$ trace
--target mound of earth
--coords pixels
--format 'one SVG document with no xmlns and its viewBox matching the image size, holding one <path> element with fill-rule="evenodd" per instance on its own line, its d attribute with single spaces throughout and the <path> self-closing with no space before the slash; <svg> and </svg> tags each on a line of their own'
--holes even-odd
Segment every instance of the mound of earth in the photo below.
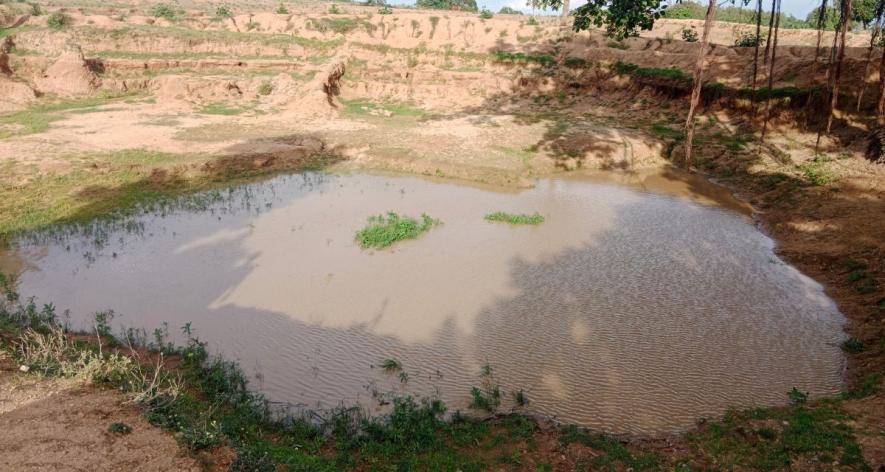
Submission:
<svg viewBox="0 0 885 472">
<path fill-rule="evenodd" d="M 87 60 L 79 46 L 69 43 L 62 54 L 56 62 L 48 68 L 44 72 L 35 82 L 38 90 L 63 96 L 89 95 L 101 87 L 101 81 L 94 70 L 95 64 Z"/>
</svg>

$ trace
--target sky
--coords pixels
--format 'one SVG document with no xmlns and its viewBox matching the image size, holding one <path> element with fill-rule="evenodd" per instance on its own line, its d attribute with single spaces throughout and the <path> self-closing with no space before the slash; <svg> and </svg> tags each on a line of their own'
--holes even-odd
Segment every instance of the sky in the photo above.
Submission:
<svg viewBox="0 0 885 472">
<path fill-rule="evenodd" d="M 782 9 L 785 13 L 790 14 L 800 19 L 804 19 L 811 10 L 820 4 L 820 0 L 782 0 Z M 526 0 L 477 0 L 477 5 L 481 8 L 484 6 L 492 11 L 497 12 L 501 7 L 506 6 L 526 12 L 531 12 L 530 8 L 526 6 Z M 391 0 L 391 4 L 414 4 L 414 0 Z M 584 3 L 582 0 L 572 1 L 572 7 L 578 6 Z M 673 4 L 676 0 L 668 0 Z M 698 1 L 703 4 L 704 0 Z M 751 2 L 754 6 L 756 2 Z"/>
</svg>

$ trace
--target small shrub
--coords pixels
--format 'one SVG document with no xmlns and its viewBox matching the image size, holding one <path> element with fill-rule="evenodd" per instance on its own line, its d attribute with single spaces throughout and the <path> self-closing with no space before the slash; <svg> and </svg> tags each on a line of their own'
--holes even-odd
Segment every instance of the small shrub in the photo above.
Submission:
<svg viewBox="0 0 885 472">
<path fill-rule="evenodd" d="M 587 67 L 588 63 L 585 59 L 576 57 L 567 57 L 564 61 L 564 65 L 568 67 L 575 68 L 582 68 Z"/>
<path fill-rule="evenodd" d="M 262 96 L 266 96 L 271 94 L 273 92 L 274 88 L 272 83 L 268 81 L 263 81 L 260 85 L 258 89 L 258 94 Z"/>
<path fill-rule="evenodd" d="M 626 50 L 630 48 L 626 45 L 618 42 L 610 42 L 606 45 L 610 48 L 611 48 L 622 50 Z"/>
<path fill-rule="evenodd" d="M 342 12 L 341 11 L 335 4 L 331 5 L 328 11 L 329 14 L 339 14 Z"/>
<path fill-rule="evenodd" d="M 865 347 L 864 343 L 856 337 L 850 337 L 842 343 L 842 350 L 850 354 L 857 354 L 864 351 Z"/>
<path fill-rule="evenodd" d="M 132 428 L 128 424 L 121 422 L 112 422 L 108 427 L 107 431 L 110 433 L 123 435 L 128 434 L 132 432 Z"/>
<path fill-rule="evenodd" d="M 491 19 L 494 15 L 490 10 L 484 7 L 481 9 L 479 16 L 482 19 Z"/>
<path fill-rule="evenodd" d="M 33 16 L 41 16 L 43 13 L 42 9 L 40 5 L 36 3 L 30 3 L 30 14 Z"/>
<path fill-rule="evenodd" d="M 175 17 L 175 13 L 172 7 L 166 4 L 159 4 L 154 7 L 152 11 L 152 15 L 156 18 L 163 18 L 171 20 Z"/>
<path fill-rule="evenodd" d="M 685 28 L 681 31 L 682 39 L 687 42 L 697 42 L 698 38 L 697 32 L 692 28 Z"/>
<path fill-rule="evenodd" d="M 382 15 L 388 15 L 393 14 L 393 10 L 390 6 L 386 5 L 384 5 L 379 8 L 378 13 Z"/>
<path fill-rule="evenodd" d="M 55 12 L 50 15 L 47 19 L 47 24 L 50 28 L 55 29 L 61 29 L 68 25 L 70 21 L 68 16 L 63 13 L 59 12 Z"/>
<path fill-rule="evenodd" d="M 362 248 L 382 248 L 387 247 L 400 240 L 416 238 L 436 225 L 441 222 L 423 213 L 420 221 L 410 217 L 402 217 L 394 212 L 389 212 L 387 216 L 381 215 L 369 217 L 367 226 L 356 233 L 356 238 Z"/>
<path fill-rule="evenodd" d="M 749 47 L 764 46 L 766 42 L 766 39 L 764 35 L 756 36 L 755 33 L 748 32 L 744 32 L 735 39 L 734 44 L 737 47 Z"/>
<path fill-rule="evenodd" d="M 530 214 L 515 214 L 500 211 L 488 214 L 484 217 L 486 221 L 504 222 L 515 225 L 523 225 L 527 224 L 532 225 L 537 225 L 545 221 L 545 217 L 538 213 Z"/>
<path fill-rule="evenodd" d="M 797 405 L 806 403 L 808 399 L 808 393 L 801 391 L 794 386 L 787 394 L 791 404 L 793 405 Z"/>
<path fill-rule="evenodd" d="M 276 11 L 277 14 L 289 14 L 289 11 L 284 4 L 280 3 Z"/>
<path fill-rule="evenodd" d="M 223 18 L 229 18 L 233 16 L 232 12 L 228 6 L 222 5 L 217 8 L 215 13 L 216 17 Z"/>
<path fill-rule="evenodd" d="M 527 25 L 532 26 L 537 26 L 538 24 L 538 23 L 537 19 L 533 16 L 531 17 L 530 17 L 526 23 Z"/>
<path fill-rule="evenodd" d="M 514 395 L 514 399 L 515 403 L 519 406 L 524 406 L 528 404 L 528 399 L 523 389 L 518 390 Z"/>
</svg>

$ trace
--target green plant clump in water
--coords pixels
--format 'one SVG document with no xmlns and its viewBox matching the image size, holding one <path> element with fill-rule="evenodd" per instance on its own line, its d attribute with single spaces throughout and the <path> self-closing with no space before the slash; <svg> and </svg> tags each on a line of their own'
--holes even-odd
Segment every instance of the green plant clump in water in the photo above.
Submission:
<svg viewBox="0 0 885 472">
<path fill-rule="evenodd" d="M 368 226 L 356 232 L 356 239 L 363 248 L 382 248 L 387 247 L 398 241 L 408 239 L 414 239 L 434 226 L 440 224 L 439 220 L 433 218 L 423 213 L 420 221 L 410 217 L 403 217 L 394 212 L 388 212 L 387 216 L 383 215 L 372 216 L 368 220 Z"/>
<path fill-rule="evenodd" d="M 501 211 L 498 211 L 493 213 L 487 214 L 484 218 L 488 221 L 504 222 L 515 225 L 537 225 L 545 221 L 545 217 L 537 212 L 533 214 L 514 214 Z"/>
<path fill-rule="evenodd" d="M 108 432 L 110 433 L 123 435 L 128 434 L 132 432 L 132 428 L 128 424 L 121 422 L 112 422 L 108 427 Z"/>
<path fill-rule="evenodd" d="M 59 12 L 55 12 L 47 17 L 47 24 L 50 28 L 55 29 L 61 29 L 68 25 L 70 19 L 63 13 Z"/>
</svg>

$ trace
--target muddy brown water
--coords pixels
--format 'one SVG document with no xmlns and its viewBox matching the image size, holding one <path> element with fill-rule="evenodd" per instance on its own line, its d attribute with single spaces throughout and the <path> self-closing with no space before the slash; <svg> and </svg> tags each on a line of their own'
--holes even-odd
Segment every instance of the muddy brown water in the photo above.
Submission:
<svg viewBox="0 0 885 472">
<path fill-rule="evenodd" d="M 699 417 L 721 415 L 727 408 L 784 404 L 792 386 L 817 395 L 839 392 L 844 359 L 840 352 L 843 318 L 819 285 L 776 257 L 772 240 L 756 229 L 734 200 L 724 206 L 720 189 L 697 182 L 657 176 L 623 185 L 597 178 L 541 179 L 534 189 L 509 193 L 403 176 L 306 173 L 235 188 L 185 206 L 146 213 L 106 229 L 21 239 L 14 255 L 24 266 L 19 291 L 71 311 L 72 325 L 86 328 L 94 311 L 115 309 L 114 327 L 156 328 L 167 322 L 173 332 L 188 321 L 212 351 L 239 360 L 257 388 L 272 399 L 316 410 L 357 403 L 377 413 L 380 395 L 439 396 L 453 409 L 469 409 L 471 387 L 483 385 L 480 373 L 486 364 L 503 392 L 503 408 L 510 408 L 514 392 L 524 390 L 530 412 L 613 432 L 660 433 L 689 429 Z M 382 250 L 361 250 L 353 236 L 370 215 L 390 210 L 415 217 L 424 212 L 444 222 L 419 238 Z M 544 214 L 546 223 L 521 228 L 483 221 L 484 214 L 498 210 Z M 407 380 L 377 367 L 387 357 L 401 361 Z"/>
</svg>

